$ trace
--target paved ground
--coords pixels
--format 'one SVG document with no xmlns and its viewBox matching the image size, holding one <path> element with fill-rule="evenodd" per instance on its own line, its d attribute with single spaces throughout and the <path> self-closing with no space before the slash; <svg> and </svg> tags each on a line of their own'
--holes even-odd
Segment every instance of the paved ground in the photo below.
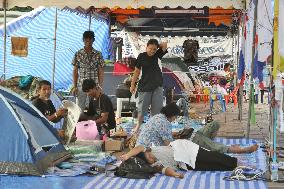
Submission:
<svg viewBox="0 0 284 189">
<path fill-rule="evenodd" d="M 238 107 L 234 107 L 233 104 L 228 104 L 226 113 L 222 113 L 220 110 L 220 106 L 216 103 L 214 110 L 217 113 L 212 117 L 221 123 L 221 127 L 218 136 L 232 138 L 246 137 L 247 130 L 248 110 L 248 103 L 243 103 L 242 121 L 238 120 L 239 111 Z M 250 133 L 249 138 L 256 139 L 261 142 L 265 142 L 265 138 L 269 138 L 269 104 L 255 104 L 256 123 L 255 125 L 251 125 L 250 129 Z M 192 103 L 191 105 L 192 109 L 191 112 L 196 112 L 198 116 L 202 118 L 206 116 L 209 112 L 209 106 L 202 103 Z M 284 188 L 284 183 L 278 183 L 268 182 L 269 189 L 277 189 Z M 284 141 L 283 134 L 278 133 L 278 146 L 284 147 Z M 279 171 L 279 178 L 284 179 L 283 171 Z M 279 158 L 278 161 L 284 161 L 284 159 Z M 267 173 L 267 177 L 270 178 L 269 173 Z"/>
</svg>

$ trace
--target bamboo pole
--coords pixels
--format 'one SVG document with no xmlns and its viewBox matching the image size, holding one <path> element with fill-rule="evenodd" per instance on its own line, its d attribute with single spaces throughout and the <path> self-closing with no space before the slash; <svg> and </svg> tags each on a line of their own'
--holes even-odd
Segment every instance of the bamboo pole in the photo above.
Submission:
<svg viewBox="0 0 284 189">
<path fill-rule="evenodd" d="M 54 35 L 54 44 L 53 59 L 53 65 L 52 80 L 52 89 L 54 93 L 55 79 L 55 75 L 56 59 L 56 44 L 57 36 L 56 38 L 57 32 L 57 28 L 58 18 L 57 20 L 58 16 L 57 9 L 56 7 L 55 16 L 55 20 Z"/>
<path fill-rule="evenodd" d="M 255 100 L 252 97 L 253 93 L 254 89 L 253 91 L 254 86 L 253 81 L 253 77 L 254 61 L 256 45 L 255 42 L 256 29 L 257 21 L 257 13 L 258 1 L 255 1 L 254 19 L 253 36 L 252 53 L 251 71 L 250 86 L 249 104 L 248 116 L 247 129 L 246 138 L 249 139 L 250 131 L 251 114 L 252 100 Z"/>
</svg>

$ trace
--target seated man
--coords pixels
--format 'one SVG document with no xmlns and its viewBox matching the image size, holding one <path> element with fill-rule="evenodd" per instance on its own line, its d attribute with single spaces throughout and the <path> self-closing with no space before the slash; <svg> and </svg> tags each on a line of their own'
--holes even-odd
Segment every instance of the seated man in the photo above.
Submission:
<svg viewBox="0 0 284 189">
<path fill-rule="evenodd" d="M 46 80 L 43 80 L 39 82 L 38 95 L 32 102 L 35 107 L 45 116 L 46 116 L 48 120 L 55 123 L 59 121 L 60 121 L 60 119 L 64 117 L 67 111 L 67 110 L 63 108 L 59 108 L 56 112 L 56 110 L 51 100 L 50 101 L 51 89 L 51 84 L 50 82 Z"/>
<path fill-rule="evenodd" d="M 170 122 L 174 121 L 179 113 L 179 107 L 175 103 L 171 103 L 162 108 L 161 113 L 154 116 L 150 118 L 146 124 L 142 127 L 135 146 L 142 145 L 149 148 L 151 145 L 158 146 L 166 146 L 175 139 L 172 137 L 179 138 L 178 133 L 172 133 L 171 124 Z M 223 145 L 225 144 L 218 143 L 212 140 L 216 135 L 219 129 L 219 122 L 213 121 L 205 126 L 197 132 L 193 132 L 192 135 L 188 139 L 202 147 L 211 151 L 216 151 L 220 153 L 251 153 L 259 149 L 257 144 L 247 147 L 243 148 L 237 145 L 229 146 Z"/>
<path fill-rule="evenodd" d="M 87 112 L 82 113 L 79 120 L 95 120 L 98 130 L 101 136 L 103 132 L 107 132 L 109 136 L 109 130 L 114 129 L 116 126 L 115 116 L 113 106 L 111 101 L 107 95 L 103 94 L 101 89 L 98 85 L 97 87 L 93 79 L 87 79 L 83 81 L 82 88 L 83 92 L 87 93 L 90 99 L 89 103 L 89 107 Z"/>
</svg>

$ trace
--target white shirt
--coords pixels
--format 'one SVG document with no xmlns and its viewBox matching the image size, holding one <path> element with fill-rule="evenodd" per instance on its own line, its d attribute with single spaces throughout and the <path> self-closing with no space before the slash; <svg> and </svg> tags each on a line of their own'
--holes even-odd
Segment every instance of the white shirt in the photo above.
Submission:
<svg viewBox="0 0 284 189">
<path fill-rule="evenodd" d="M 174 160 L 178 162 L 181 162 L 187 164 L 193 168 L 194 170 L 197 156 L 199 149 L 199 145 L 196 144 L 188 140 L 184 139 L 178 139 L 180 140 L 176 140 L 170 143 L 170 146 L 172 146 L 174 153 Z"/>
</svg>

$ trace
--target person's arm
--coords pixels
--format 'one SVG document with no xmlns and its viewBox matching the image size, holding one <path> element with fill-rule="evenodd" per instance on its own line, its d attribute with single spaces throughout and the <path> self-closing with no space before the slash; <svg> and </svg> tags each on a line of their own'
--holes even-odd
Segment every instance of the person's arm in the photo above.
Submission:
<svg viewBox="0 0 284 189">
<path fill-rule="evenodd" d="M 164 140 L 164 145 L 167 146 L 169 145 L 171 141 L 167 140 Z"/>
<path fill-rule="evenodd" d="M 171 125 L 168 121 L 162 120 L 160 121 L 161 125 L 160 124 L 158 128 L 159 128 L 158 133 L 159 131 L 160 136 L 164 142 L 164 146 L 165 144 L 166 146 L 170 144 L 171 141 L 172 143 L 173 139 Z"/>
<path fill-rule="evenodd" d="M 180 137 L 180 133 L 178 132 L 172 132 L 172 135 L 174 139 L 179 139 Z"/>
<path fill-rule="evenodd" d="M 123 161 L 125 161 L 130 158 L 134 156 L 135 156 L 141 152 L 144 152 L 145 151 L 145 147 L 141 145 L 137 146 L 132 149 L 127 153 L 120 156 L 120 159 Z"/>
<path fill-rule="evenodd" d="M 61 120 L 61 118 L 62 118 L 66 115 L 67 111 L 66 109 L 62 108 L 59 109 L 53 114 L 49 116 L 47 116 L 47 119 L 50 121 L 55 123 Z"/>
<path fill-rule="evenodd" d="M 162 42 L 161 44 L 160 42 L 160 47 L 164 53 L 165 52 L 167 51 L 167 43 L 166 42 Z"/>
<path fill-rule="evenodd" d="M 101 113 L 101 116 L 97 119 L 95 119 L 96 124 L 98 125 L 106 123 L 108 119 L 109 112 L 105 112 Z"/>
<path fill-rule="evenodd" d="M 154 166 L 154 169 L 158 172 L 163 174 L 167 176 L 173 176 L 171 177 L 182 178 L 180 179 L 184 178 L 184 175 L 177 172 L 172 168 L 170 167 L 165 167 L 162 165 L 156 165 L 158 166 Z"/>
<path fill-rule="evenodd" d="M 175 177 L 178 178 L 182 178 L 180 179 L 184 178 L 184 175 L 175 171 L 173 168 L 169 167 L 165 168 L 163 168 L 162 171 L 162 173 L 166 175 L 167 176 Z"/>
<path fill-rule="evenodd" d="M 77 89 L 78 77 L 78 66 L 74 65 L 73 68 L 73 88 L 74 86 L 73 91 L 74 95 L 78 94 L 77 93 L 78 87 Z"/>
<path fill-rule="evenodd" d="M 102 90 L 103 85 L 104 75 L 104 68 L 103 67 L 99 67 L 98 70 L 98 74 L 99 84 Z"/>
<path fill-rule="evenodd" d="M 99 59 L 98 64 L 99 62 L 98 69 L 98 81 L 101 88 L 103 88 L 104 72 L 104 65 L 105 63 L 103 57 L 101 53 L 99 53 Z"/>
<path fill-rule="evenodd" d="M 136 67 L 135 68 L 134 73 L 132 77 L 130 91 L 132 94 L 135 92 L 137 79 L 139 78 L 140 72 L 141 70 Z"/>
<path fill-rule="evenodd" d="M 158 50 L 157 49 L 156 55 L 157 55 L 159 59 L 163 59 L 162 58 L 167 52 L 167 43 L 163 42 L 165 43 L 161 43 Z"/>
</svg>

